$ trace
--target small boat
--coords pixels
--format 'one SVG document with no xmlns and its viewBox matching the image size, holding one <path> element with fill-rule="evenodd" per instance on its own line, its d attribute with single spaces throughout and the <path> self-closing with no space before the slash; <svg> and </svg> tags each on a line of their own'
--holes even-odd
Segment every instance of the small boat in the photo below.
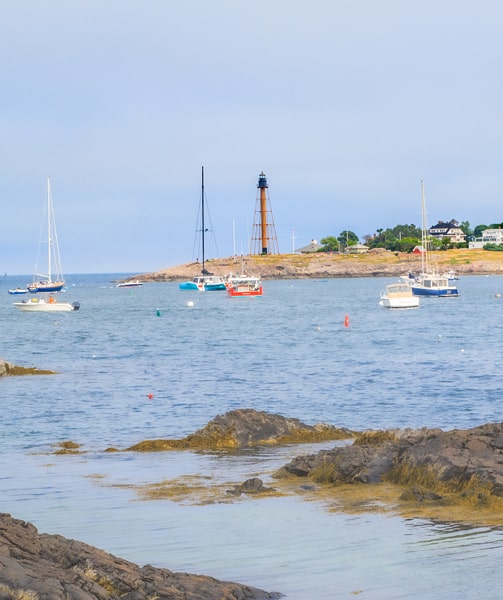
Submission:
<svg viewBox="0 0 503 600">
<path fill-rule="evenodd" d="M 46 266 L 47 270 L 45 274 L 35 274 L 32 284 L 27 284 L 27 288 L 30 293 L 45 292 L 54 292 L 61 291 L 65 283 L 62 273 L 61 263 L 55 222 L 50 183 L 49 177 L 47 180 L 47 213 L 45 216 L 45 222 L 44 233 L 47 237 L 41 240 L 41 244 L 47 244 L 47 262 Z M 39 262 L 37 257 L 37 263 Z"/>
<path fill-rule="evenodd" d="M 138 280 L 134 280 L 130 281 L 126 281 L 118 283 L 115 287 L 120 288 L 127 288 L 138 287 L 143 285 L 143 283 Z"/>
<path fill-rule="evenodd" d="M 380 298 L 380 305 L 389 308 L 400 309 L 419 308 L 419 297 L 414 295 L 411 286 L 406 282 L 400 282 L 388 285 L 387 285 Z"/>
<path fill-rule="evenodd" d="M 182 282 L 178 285 L 180 290 L 213 291 L 226 291 L 226 283 L 223 277 L 213 274 L 206 270 L 205 265 L 205 235 L 207 231 L 205 227 L 205 203 L 204 180 L 204 167 L 202 167 L 201 206 L 201 231 L 202 259 L 202 267 L 201 274 L 195 277 L 190 281 Z"/>
<path fill-rule="evenodd" d="M 18 309 L 24 312 L 69 312 L 79 310 L 80 306 L 80 302 L 75 302 L 71 303 L 67 302 L 58 302 L 52 295 L 48 297 L 43 296 L 41 297 L 33 297 L 28 300 L 14 303 L 14 306 Z"/>
<path fill-rule="evenodd" d="M 451 282 L 459 280 L 459 277 L 455 271 L 451 269 L 451 270 L 446 271 L 443 275 L 445 277 Z"/>
<path fill-rule="evenodd" d="M 447 297 L 456 297 L 460 295 L 457 288 L 446 276 L 430 271 L 429 272 L 421 273 L 411 285 L 413 294 L 420 296 Z"/>
<path fill-rule="evenodd" d="M 23 288 L 17 287 L 14 289 L 10 289 L 9 288 L 8 293 L 12 295 L 17 295 L 26 294 L 28 293 L 28 289 L 27 288 Z"/>
<path fill-rule="evenodd" d="M 428 257 L 428 243 L 425 204 L 424 185 L 422 180 L 421 183 L 422 211 L 422 240 L 423 252 L 421 253 L 422 267 L 422 272 L 410 282 L 413 294 L 417 296 L 444 297 L 457 297 L 459 294 L 457 288 L 447 276 L 441 275 L 430 268 Z"/>
<path fill-rule="evenodd" d="M 263 295 L 263 287 L 260 278 L 256 276 L 251 276 L 241 275 L 239 276 L 230 276 L 227 282 L 227 292 L 230 297 L 259 297 Z"/>
</svg>

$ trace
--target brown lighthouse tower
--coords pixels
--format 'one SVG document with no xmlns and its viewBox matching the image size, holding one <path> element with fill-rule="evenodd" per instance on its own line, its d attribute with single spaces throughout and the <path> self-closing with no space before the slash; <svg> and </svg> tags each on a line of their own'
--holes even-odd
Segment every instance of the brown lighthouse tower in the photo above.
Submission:
<svg viewBox="0 0 503 600">
<path fill-rule="evenodd" d="M 254 222 L 251 241 L 250 254 L 255 255 L 260 255 L 279 254 L 278 242 L 268 193 L 268 185 L 266 176 L 262 171 L 258 179 L 256 205 Z"/>
</svg>

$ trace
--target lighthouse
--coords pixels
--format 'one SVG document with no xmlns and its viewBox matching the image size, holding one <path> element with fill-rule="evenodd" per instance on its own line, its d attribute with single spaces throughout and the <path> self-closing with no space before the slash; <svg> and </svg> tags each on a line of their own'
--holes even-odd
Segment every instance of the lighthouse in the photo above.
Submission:
<svg viewBox="0 0 503 600">
<path fill-rule="evenodd" d="M 260 255 L 279 254 L 278 244 L 268 191 L 268 184 L 266 175 L 262 171 L 258 179 L 255 215 L 252 233 L 250 254 Z"/>
</svg>

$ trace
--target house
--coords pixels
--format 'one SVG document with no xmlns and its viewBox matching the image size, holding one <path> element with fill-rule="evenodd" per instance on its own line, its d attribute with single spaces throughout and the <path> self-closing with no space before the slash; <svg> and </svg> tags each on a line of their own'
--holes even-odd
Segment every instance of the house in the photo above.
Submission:
<svg viewBox="0 0 503 600">
<path fill-rule="evenodd" d="M 432 226 L 428 231 L 428 235 L 434 238 L 441 239 L 446 237 L 450 238 L 451 242 L 456 243 L 465 242 L 465 235 L 461 228 L 459 227 L 459 223 L 454 219 L 448 222 L 439 221 L 436 225 Z"/>
<path fill-rule="evenodd" d="M 349 245 L 346 249 L 346 253 L 353 254 L 363 254 L 367 253 L 370 249 L 365 245 L 359 244 L 355 244 L 353 245 Z"/>
<path fill-rule="evenodd" d="M 422 246 L 415 246 L 412 251 L 413 254 L 423 254 L 425 251 L 424 247 Z"/>
<path fill-rule="evenodd" d="M 475 238 L 475 240 L 469 242 L 469 249 L 478 248 L 483 248 L 487 244 L 503 244 L 503 229 L 487 229 L 482 232 L 482 236 Z"/>
<path fill-rule="evenodd" d="M 313 253 L 317 252 L 324 247 L 315 239 L 312 239 L 310 244 L 300 248 L 295 251 L 297 253 L 305 254 L 306 253 Z"/>
</svg>

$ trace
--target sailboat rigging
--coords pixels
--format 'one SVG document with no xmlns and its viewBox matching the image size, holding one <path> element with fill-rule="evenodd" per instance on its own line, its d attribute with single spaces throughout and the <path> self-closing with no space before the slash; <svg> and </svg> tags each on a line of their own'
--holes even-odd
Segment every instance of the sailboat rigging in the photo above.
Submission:
<svg viewBox="0 0 503 600">
<path fill-rule="evenodd" d="M 456 286 L 453 285 L 447 277 L 436 272 L 430 267 L 429 258 L 429 244 L 426 217 L 424 184 L 421 180 L 421 197 L 422 219 L 422 247 L 421 260 L 422 272 L 412 283 L 412 290 L 414 295 L 421 296 L 444 297 L 457 297 L 459 294 Z"/>
<path fill-rule="evenodd" d="M 32 283 L 27 285 L 27 289 L 32 293 L 43 292 L 54 292 L 61 291 L 65 283 L 62 272 L 58 241 L 51 192 L 50 180 L 48 177 L 47 182 L 47 213 L 45 223 L 45 233 L 48 239 L 42 239 L 41 244 L 47 243 L 46 266 L 47 270 L 46 273 L 42 274 L 36 272 L 39 266 L 37 257 L 37 264 L 35 270 L 35 274 Z"/>
<path fill-rule="evenodd" d="M 205 198 L 204 175 L 204 166 L 202 166 L 201 177 L 201 235 L 202 263 L 201 276 L 194 277 L 192 281 L 183 282 L 179 284 L 179 289 L 186 290 L 213 291 L 226 290 L 225 282 L 223 277 L 215 275 L 207 270 L 205 264 L 205 236 L 208 230 L 206 229 L 205 222 Z"/>
</svg>

